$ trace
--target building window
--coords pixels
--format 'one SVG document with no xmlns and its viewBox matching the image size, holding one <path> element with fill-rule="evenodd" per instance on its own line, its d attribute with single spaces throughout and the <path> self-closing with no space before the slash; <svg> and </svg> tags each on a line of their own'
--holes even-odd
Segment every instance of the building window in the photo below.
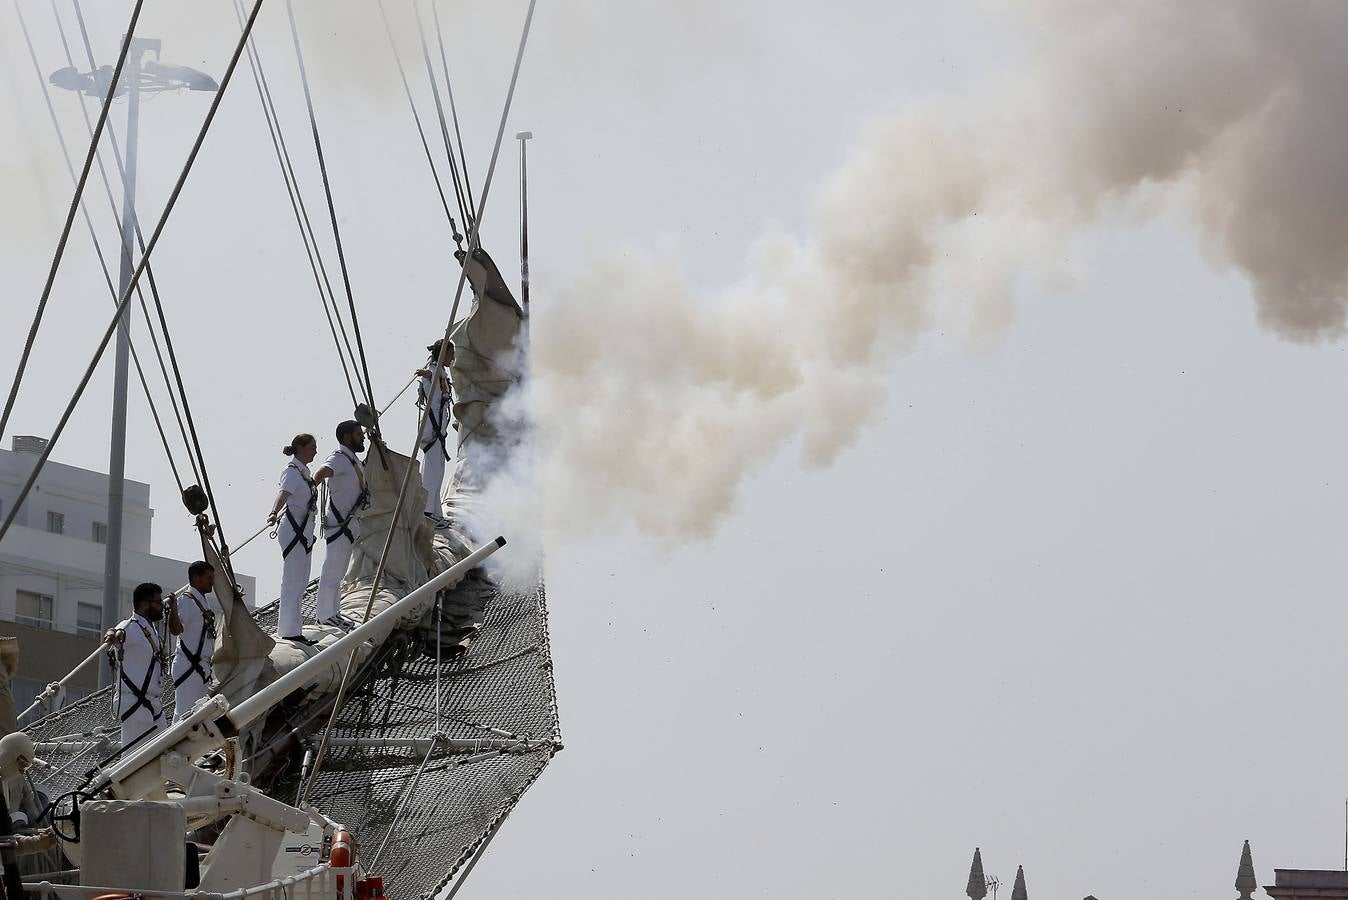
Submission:
<svg viewBox="0 0 1348 900">
<path fill-rule="evenodd" d="M 16 616 L 15 621 L 20 624 L 39 629 L 49 630 L 53 629 L 53 618 L 54 600 L 53 596 L 20 590 L 16 594 Z"/>
<path fill-rule="evenodd" d="M 62 513 L 49 511 L 47 515 L 47 531 L 54 534 L 64 534 L 64 517 Z"/>
<path fill-rule="evenodd" d="M 99 544 L 107 544 L 108 540 L 108 524 L 96 521 L 92 523 L 92 541 Z"/>
<path fill-rule="evenodd" d="M 100 605 L 81 602 L 77 606 L 77 633 L 83 636 L 97 638 L 102 635 L 102 610 Z"/>
</svg>

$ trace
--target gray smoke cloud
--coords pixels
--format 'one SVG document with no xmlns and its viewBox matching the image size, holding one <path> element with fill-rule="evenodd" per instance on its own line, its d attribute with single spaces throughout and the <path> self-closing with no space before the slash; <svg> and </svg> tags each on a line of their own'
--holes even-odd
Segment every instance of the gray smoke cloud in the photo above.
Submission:
<svg viewBox="0 0 1348 900">
<path fill-rule="evenodd" d="M 1348 153 L 1344 85 L 1348 67 L 1340 37 L 1348 28 L 1348 6 L 1331 2 L 1268 3 L 1263 0 L 1138 0 L 1125 5 L 1085 0 L 1038 0 L 1016 6 L 1028 43 L 1024 66 L 981 91 L 916 105 L 876 117 L 861 129 L 845 160 L 809 197 L 802 233 L 766 233 L 750 248 L 741 280 L 711 293 L 695 290 L 678 247 L 598 249 L 538 311 L 534 408 L 541 423 L 541 473 L 555 530 L 623 520 L 670 541 L 709 535 L 732 509 L 744 479 L 788 446 L 798 444 L 806 464 L 827 465 L 854 440 L 885 400 L 892 359 L 934 327 L 977 341 L 994 340 L 1013 318 L 1015 288 L 1027 278 L 1055 282 L 1074 276 L 1060 262 L 1064 241 L 1105 216 L 1183 215 L 1215 263 L 1237 268 L 1251 283 L 1260 322 L 1279 337 L 1306 342 L 1338 338 L 1345 328 L 1348 184 L 1338 172 Z"/>
</svg>

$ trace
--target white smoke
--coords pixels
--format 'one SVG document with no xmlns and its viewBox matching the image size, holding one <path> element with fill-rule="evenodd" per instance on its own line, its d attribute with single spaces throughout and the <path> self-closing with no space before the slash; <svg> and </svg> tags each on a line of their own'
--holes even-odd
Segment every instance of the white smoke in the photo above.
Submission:
<svg viewBox="0 0 1348 900">
<path fill-rule="evenodd" d="M 826 465 L 855 439 L 884 401 L 891 360 L 934 326 L 957 328 L 977 340 L 995 339 L 1012 319 L 1018 279 L 1061 278 L 1061 243 L 1104 215 L 1180 210 L 1215 261 L 1241 270 L 1251 281 L 1261 323 L 1283 338 L 1310 342 L 1343 334 L 1348 266 L 1348 181 L 1339 176 L 1348 153 L 1347 64 L 1338 37 L 1348 31 L 1348 4 L 1325 2 L 1268 3 L 1264 0 L 1135 0 L 1124 5 L 1091 0 L 1038 0 L 1019 6 L 1031 38 L 1030 64 L 981 92 L 913 106 L 865 125 L 844 162 L 809 199 L 803 234 L 768 233 L 753 244 L 740 282 L 702 297 L 692 288 L 677 247 L 595 252 L 540 309 L 535 348 L 535 412 L 541 423 L 539 464 L 554 532 L 625 521 L 669 540 L 709 535 L 732 508 L 743 479 L 795 441 L 809 464 Z"/>
</svg>

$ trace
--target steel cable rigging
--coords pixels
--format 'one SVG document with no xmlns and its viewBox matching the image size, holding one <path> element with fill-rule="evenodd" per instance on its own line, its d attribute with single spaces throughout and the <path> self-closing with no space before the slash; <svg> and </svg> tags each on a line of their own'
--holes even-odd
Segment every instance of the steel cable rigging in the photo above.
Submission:
<svg viewBox="0 0 1348 900">
<path fill-rule="evenodd" d="M 2 435 L 9 421 L 36 338 L 84 191 L 102 133 L 106 125 L 111 107 L 131 45 L 145 0 L 136 0 L 110 80 L 107 93 L 103 101 L 95 131 L 89 147 L 49 270 L 20 358 L 5 406 L 0 415 L 0 435 Z M 0 537 L 8 527 L 7 523 L 0 530 Z"/>
<path fill-rule="evenodd" d="M 0 527 L 0 542 L 12 526 L 17 513 L 49 459 L 81 398 L 129 303 L 136 287 L 175 207 L 225 95 L 263 2 L 256 0 L 243 33 L 232 54 L 214 98 L 146 246 L 145 250 L 117 304 L 117 309 L 81 379 L 49 439 Z M 100 118 L 99 132 L 106 121 L 108 108 L 118 80 L 114 78 Z M 91 147 L 84 173 L 86 179 L 96 145 L 96 141 Z M 128 29 L 122 55 L 124 59 L 133 30 Z M 78 208 L 81 185 L 72 204 L 72 211 Z M 220 536 L 221 546 L 227 548 L 222 530 Z M 138 0 L 136 10 L 138 16 L 142 0 Z M 219 516 L 216 510 L 217 528 Z"/>
<path fill-rule="evenodd" d="M 18 0 L 14 0 L 14 8 L 35 74 L 42 88 L 46 108 L 56 134 L 67 171 L 73 182 L 77 178 L 67 142 L 55 111 L 47 81 L 42 76 L 40 65 L 26 20 Z M 181 493 L 184 486 L 160 416 L 137 351 L 133 342 L 129 347 L 134 365 L 175 482 Z M 113 303 L 117 302 L 117 291 L 94 225 L 86 204 L 81 200 L 80 211 L 85 224 L 103 276 Z"/>
<path fill-rule="evenodd" d="M 251 69 L 275 154 L 277 158 L 290 202 L 339 359 L 354 409 L 360 402 L 351 376 L 356 364 L 346 327 L 341 314 L 292 162 L 255 40 L 250 37 L 247 50 Z M 243 24 L 244 7 L 241 0 L 235 0 L 236 13 L 241 28 Z"/>
<path fill-rule="evenodd" d="M 372 416 L 376 415 L 377 405 L 373 397 L 373 390 L 348 267 L 328 172 L 297 25 L 295 20 L 292 0 L 286 0 L 286 7 L 318 163 L 328 209 L 339 266 L 346 295 L 359 359 L 362 390 Z M 378 423 L 374 420 L 374 432 L 378 436 Z"/>
</svg>

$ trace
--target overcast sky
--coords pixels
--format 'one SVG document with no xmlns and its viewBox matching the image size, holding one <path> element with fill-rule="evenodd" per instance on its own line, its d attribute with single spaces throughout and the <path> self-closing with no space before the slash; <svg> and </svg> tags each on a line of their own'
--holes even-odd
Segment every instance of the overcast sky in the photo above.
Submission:
<svg viewBox="0 0 1348 900">
<path fill-rule="evenodd" d="M 1073 276 L 1018 284 L 1012 313 L 989 334 L 930 327 L 884 357 L 874 412 L 826 467 L 807 465 L 793 433 L 751 465 L 711 535 L 688 540 L 647 534 L 620 509 L 597 519 L 575 508 L 576 528 L 548 543 L 548 587 L 565 750 L 526 797 L 477 870 L 465 897 L 959 898 L 974 848 L 1006 883 L 1023 863 L 1032 897 L 1229 896 L 1243 838 L 1251 840 L 1261 884 L 1279 867 L 1335 868 L 1343 851 L 1345 627 L 1341 574 L 1348 381 L 1340 336 L 1293 343 L 1261 327 L 1249 280 L 1166 205 L 1076 226 L 1061 255 Z M 846 158 L 864 121 L 915 102 L 938 105 L 1036 68 L 1025 35 L 1044 25 L 1010 4 L 893 2 L 543 3 L 507 135 L 529 128 L 535 329 L 582 328 L 640 344 L 575 298 L 547 308 L 589 256 L 623 245 L 673 253 L 711 308 L 764 232 L 811 233 L 813 193 Z M 291 434 L 312 430 L 325 450 L 348 404 L 246 70 L 232 88 L 154 260 L 227 528 L 235 543 L 262 524 Z M 385 402 L 402 386 L 446 316 L 454 271 L 444 228 L 373 4 L 298 4 L 376 392 Z M 5 187 L 0 227 L 6 283 L 0 360 L 16 359 L 71 193 L 11 9 L 0 12 L 0 169 Z M 48 434 L 86 361 L 110 306 L 81 223 L 73 236 L 11 431 Z M 484 10 L 444 4 L 473 178 L 484 174 L 524 5 L 511 1 Z M 202 95 L 175 94 L 145 104 L 139 215 L 149 230 L 208 103 Z M 164 38 L 164 59 L 220 74 L 237 32 L 227 4 L 148 2 L 140 33 Z M 193 558 L 195 540 L 139 396 L 133 394 L 127 474 L 152 483 L 156 553 Z M 321 209 L 282 3 L 269 0 L 257 32 L 292 146 L 302 150 L 310 203 Z M 110 354 L 53 458 L 92 469 L 106 467 Z M 508 144 L 488 210 L 483 240 L 508 274 L 516 269 L 515 148 Z M 47 3 L 23 0 L 45 69 L 65 64 Z M 127 4 L 86 3 L 98 52 L 111 60 Z M 237 559 L 269 599 L 280 581 L 276 546 L 258 543 Z M 385 419 L 393 444 L 410 444 L 416 409 L 404 398 Z M 648 502 L 678 504 L 683 485 L 671 469 Z M 57 95 L 63 125 L 81 152 L 73 95 Z M 105 231 L 113 224 L 96 181 L 87 196 Z M 737 453 L 733 432 L 710 453 Z"/>
</svg>

